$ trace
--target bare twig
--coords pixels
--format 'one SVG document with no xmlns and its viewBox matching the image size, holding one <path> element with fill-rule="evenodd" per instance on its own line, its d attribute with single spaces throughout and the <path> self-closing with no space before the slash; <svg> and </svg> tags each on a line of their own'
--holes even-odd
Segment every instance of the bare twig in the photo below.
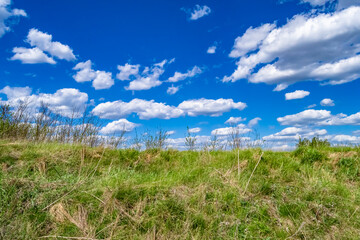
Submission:
<svg viewBox="0 0 360 240">
<path fill-rule="evenodd" d="M 298 234 L 305 224 L 305 222 L 302 222 L 300 226 L 294 234 L 286 238 L 287 239 L 292 238 Z"/>
<path fill-rule="evenodd" d="M 239 153 L 240 150 L 238 149 L 237 159 L 238 167 L 238 178 L 240 175 L 240 166 Z"/>
<path fill-rule="evenodd" d="M 263 154 L 263 152 L 262 152 L 260 157 L 250 176 L 245 188 L 244 193 L 245 194 L 249 185 L 251 179 L 254 173 L 262 158 Z"/>
</svg>

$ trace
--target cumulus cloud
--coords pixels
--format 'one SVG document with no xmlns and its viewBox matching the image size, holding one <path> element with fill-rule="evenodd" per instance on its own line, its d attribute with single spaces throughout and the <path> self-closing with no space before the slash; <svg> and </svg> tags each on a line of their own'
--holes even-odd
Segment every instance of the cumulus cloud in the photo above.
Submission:
<svg viewBox="0 0 360 240">
<path fill-rule="evenodd" d="M 111 72 L 99 71 L 100 70 L 96 71 L 96 76 L 94 80 L 93 81 L 93 87 L 97 90 L 103 89 L 107 89 L 111 88 L 114 84 L 114 81 L 112 77 L 112 73 Z"/>
<path fill-rule="evenodd" d="M 21 9 L 11 9 L 10 4 L 11 6 L 11 0 L 0 0 L 0 38 L 7 32 L 11 30 L 11 29 L 8 24 L 7 20 L 9 20 L 9 19 L 22 16 L 23 17 L 27 17 L 27 15 L 25 11 Z"/>
<path fill-rule="evenodd" d="M 140 99 L 134 99 L 129 102 L 124 102 L 120 100 L 112 102 L 101 103 L 94 108 L 92 112 L 97 116 L 104 119 L 119 119 L 127 116 L 132 113 L 136 113 L 140 119 L 149 119 L 156 118 L 165 119 L 176 118 L 184 115 L 184 112 L 176 107 L 167 105 L 163 103 L 158 103 L 153 100 L 149 101 L 144 100 Z"/>
<path fill-rule="evenodd" d="M 191 128 L 187 131 L 190 133 L 199 133 L 201 130 L 201 128 L 197 127 L 195 128 Z"/>
<path fill-rule="evenodd" d="M 94 70 L 92 68 L 92 64 L 91 60 L 87 60 L 89 61 L 79 63 L 72 69 L 74 70 L 78 70 L 78 72 L 72 77 L 76 80 L 75 81 L 80 83 L 84 82 L 93 81 L 93 80 L 96 76 L 96 74 Z"/>
<path fill-rule="evenodd" d="M 279 141 L 283 142 L 290 141 L 298 141 L 300 137 L 301 138 L 311 138 L 317 136 L 322 136 L 327 134 L 327 131 L 324 129 L 313 129 L 305 128 L 289 127 L 284 129 L 277 133 L 273 134 L 263 137 L 263 140 L 268 141 Z"/>
<path fill-rule="evenodd" d="M 359 144 L 360 142 L 360 137 L 348 135 L 340 134 L 338 135 L 329 135 L 324 138 L 328 139 L 331 143 L 336 144 L 347 144 L 345 145 L 352 144 Z"/>
<path fill-rule="evenodd" d="M 120 77 L 124 80 L 128 80 L 124 78 L 130 78 L 130 76 L 134 76 L 136 78 L 130 82 L 128 86 L 124 88 L 127 90 L 137 90 L 135 91 L 143 90 L 147 90 L 158 86 L 162 84 L 162 81 L 159 80 L 160 76 L 165 72 L 164 68 L 166 64 L 170 64 L 175 60 L 173 59 L 169 61 L 165 59 L 162 62 L 154 64 L 150 67 L 145 67 L 145 68 L 141 74 L 135 73 L 137 74 L 131 74 L 139 71 L 138 70 L 139 66 L 137 65 L 130 65 L 120 66 L 119 71 Z"/>
<path fill-rule="evenodd" d="M 133 65 L 126 63 L 124 66 L 118 65 L 117 69 L 118 67 L 119 72 L 116 76 L 116 78 L 122 81 L 129 80 L 131 76 L 137 76 L 139 72 L 140 65 L 139 64 L 135 65 Z"/>
<path fill-rule="evenodd" d="M 302 3 L 309 3 L 311 6 L 316 7 L 320 7 L 325 5 L 329 3 L 333 4 L 334 2 L 337 6 L 336 9 L 339 10 L 353 6 L 360 5 L 360 0 L 322 0 L 301 0 Z"/>
<path fill-rule="evenodd" d="M 216 50 L 217 47 L 215 46 L 210 46 L 207 51 L 208 54 L 215 54 Z"/>
<path fill-rule="evenodd" d="M 168 87 L 167 92 L 169 95 L 173 95 L 179 91 L 179 87 L 174 87 L 173 85 L 170 87 Z"/>
<path fill-rule="evenodd" d="M 174 76 L 170 77 L 168 80 L 168 82 L 176 82 L 184 80 L 188 78 L 189 78 L 193 77 L 202 73 L 202 71 L 199 67 L 195 66 L 190 70 L 189 70 L 185 73 L 175 72 Z"/>
<path fill-rule="evenodd" d="M 133 131 L 133 129 L 141 125 L 130 122 L 126 119 L 119 119 L 119 120 L 108 123 L 107 125 L 100 130 L 100 133 L 106 135 L 110 135 L 125 132 L 129 132 Z"/>
<path fill-rule="evenodd" d="M 285 94 L 285 98 L 286 100 L 301 99 L 311 94 L 310 93 L 309 91 L 300 90 L 296 90 L 296 91 L 288 93 Z"/>
<path fill-rule="evenodd" d="M 236 124 L 240 122 L 246 121 L 246 118 L 238 117 L 231 117 L 224 123 L 227 124 L 233 125 Z"/>
<path fill-rule="evenodd" d="M 326 98 L 324 99 L 320 102 L 321 107 L 322 106 L 335 106 L 334 101 L 332 99 Z"/>
<path fill-rule="evenodd" d="M 190 18 L 190 20 L 198 20 L 198 19 L 210 14 L 211 13 L 211 9 L 208 6 L 204 5 L 205 6 L 196 5 L 191 13 Z"/>
<path fill-rule="evenodd" d="M 167 119 L 176 118 L 187 115 L 192 116 L 204 115 L 207 116 L 218 116 L 233 109 L 243 110 L 246 106 L 246 104 L 241 102 L 236 103 L 231 99 L 219 99 L 215 100 L 209 99 L 201 99 L 184 101 L 177 106 L 171 106 L 164 103 L 159 103 L 152 100 L 149 101 L 135 98 L 129 102 L 124 102 L 120 100 L 111 102 L 102 103 L 96 106 L 92 111 L 95 115 L 105 119 L 114 119 L 112 120 L 123 118 L 132 113 L 136 113 L 140 119 L 150 119 L 154 118 Z"/>
<path fill-rule="evenodd" d="M 249 121 L 248 125 L 249 127 L 253 127 L 257 125 L 258 125 L 259 121 L 263 120 L 262 119 L 258 117 L 255 118 Z"/>
<path fill-rule="evenodd" d="M 252 27 L 248 28 L 245 33 L 241 37 L 237 37 L 234 44 L 233 49 L 229 55 L 230 57 L 235 58 L 241 57 L 245 55 L 247 53 L 251 51 L 256 50 L 263 41 L 268 35 L 276 26 L 273 24 L 265 24 L 255 29 Z"/>
<path fill-rule="evenodd" d="M 206 99 L 202 98 L 200 99 L 191 100 L 183 101 L 183 102 L 179 104 L 178 108 L 182 110 L 188 114 L 190 116 L 206 115 L 215 117 L 216 116 L 221 116 L 224 112 L 228 112 L 233 109 L 243 110 L 247 106 L 245 103 L 241 102 L 235 102 L 231 99 L 225 99 L 221 98 L 216 100 L 210 99 Z"/>
<path fill-rule="evenodd" d="M 21 98 L 23 97 L 30 96 L 32 89 L 29 87 L 11 87 L 7 86 L 0 90 L 0 93 L 7 95 L 8 100 L 13 99 Z"/>
<path fill-rule="evenodd" d="M 75 81 L 80 83 L 85 82 L 92 81 L 92 85 L 96 90 L 107 89 L 111 88 L 114 84 L 114 80 L 112 77 L 112 73 L 110 72 L 100 71 L 98 70 L 96 71 L 92 69 L 92 63 L 89 59 L 88 61 L 79 63 L 72 69 L 77 71 L 78 72 L 72 76 L 75 80 Z"/>
<path fill-rule="evenodd" d="M 277 118 L 277 121 L 282 125 L 295 125 L 293 126 L 300 125 L 305 125 L 318 123 L 330 118 L 331 116 L 331 112 L 326 110 L 316 110 L 310 109 L 299 113 L 282 117 Z"/>
<path fill-rule="evenodd" d="M 32 48 L 16 47 L 12 50 L 15 55 L 10 60 L 19 60 L 25 64 L 45 63 L 56 64 L 54 57 L 63 60 L 71 61 L 76 59 L 72 49 L 67 45 L 52 40 L 52 34 L 44 33 L 34 28 L 29 31 L 26 42 L 30 44 Z"/>
<path fill-rule="evenodd" d="M 56 64 L 55 60 L 47 55 L 42 51 L 38 48 L 30 48 L 16 47 L 12 50 L 14 54 L 15 55 L 10 58 L 10 60 L 16 61 L 14 60 L 20 60 L 22 63 L 27 64 L 34 64 L 43 63 Z"/>
<path fill-rule="evenodd" d="M 275 27 L 271 24 L 266 24 L 256 28 L 249 28 L 242 37 L 235 39 L 234 50 L 230 53 L 230 57 L 239 58 L 235 72 L 229 77 L 225 76 L 223 79 L 224 82 L 230 81 L 234 82 L 240 79 L 247 78 L 250 82 L 255 83 L 278 84 L 277 90 L 279 91 L 296 82 L 310 80 L 319 81 L 325 84 L 341 84 L 355 80 L 360 77 L 360 55 L 358 55 L 360 48 L 360 7 L 351 7 L 340 11 L 331 13 L 300 14 L 295 16 L 284 25 L 280 27 Z M 257 33 L 254 38 L 250 33 L 255 31 Z M 249 41 L 249 47 L 241 44 Z"/>
<path fill-rule="evenodd" d="M 34 28 L 29 31 L 27 38 L 27 42 L 33 47 L 36 47 L 45 52 L 49 53 L 51 56 L 56 57 L 59 59 L 63 59 L 68 61 L 75 60 L 77 59 L 73 53 L 73 50 L 67 45 L 52 40 L 52 35 L 40 31 Z"/>
<path fill-rule="evenodd" d="M 2 101 L 2 103 L 8 104 L 12 106 L 16 106 L 22 102 L 28 103 L 29 109 L 34 112 L 38 108 L 44 103 L 44 104 L 48 105 L 49 109 L 64 116 L 72 116 L 76 112 L 78 117 L 84 112 L 86 105 L 88 101 L 88 94 L 81 92 L 77 89 L 70 88 L 58 89 L 55 93 L 51 94 L 43 93 L 35 94 L 31 94 L 31 90 L 29 87 L 21 88 L 14 88 L 7 86 L 0 91 L 0 93 L 6 94 L 8 99 L 7 101 Z"/>
<path fill-rule="evenodd" d="M 242 135 L 248 133 L 252 131 L 250 128 L 246 127 L 246 125 L 242 124 L 240 124 L 234 127 L 230 127 L 220 128 L 212 130 L 211 134 L 213 135 L 224 136 L 235 134 L 238 135 Z"/>
<path fill-rule="evenodd" d="M 345 114 L 341 113 L 336 115 L 332 115 L 330 111 L 324 110 L 316 110 L 310 109 L 299 113 L 278 118 L 277 120 L 281 125 L 304 126 L 314 125 L 321 126 L 329 126 L 352 125 L 360 125 L 360 112 L 353 114 L 349 116 Z"/>
</svg>

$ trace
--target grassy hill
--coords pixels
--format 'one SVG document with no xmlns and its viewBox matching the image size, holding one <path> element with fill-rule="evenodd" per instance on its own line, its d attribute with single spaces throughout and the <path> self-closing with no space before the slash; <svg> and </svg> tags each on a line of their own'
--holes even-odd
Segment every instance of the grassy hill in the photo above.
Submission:
<svg viewBox="0 0 360 240">
<path fill-rule="evenodd" d="M 140 152 L 133 150 L 115 150 L 100 148 L 91 148 L 74 145 L 0 141 L 0 239 L 220 239 L 360 239 L 360 209 L 359 148 L 321 148 L 302 147 L 293 152 L 275 152 L 258 149 L 208 152 L 198 152 L 169 150 L 165 151 L 151 150 Z"/>
</svg>

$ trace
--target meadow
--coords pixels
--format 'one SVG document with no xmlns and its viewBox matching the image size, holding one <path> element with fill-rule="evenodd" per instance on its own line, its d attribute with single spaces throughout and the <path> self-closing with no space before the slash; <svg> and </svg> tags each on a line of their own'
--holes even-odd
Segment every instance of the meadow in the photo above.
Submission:
<svg viewBox="0 0 360 240">
<path fill-rule="evenodd" d="M 358 239 L 360 228 L 359 148 L 353 147 L 302 146 L 292 152 L 282 152 L 264 151 L 259 148 L 227 151 L 186 151 L 151 149 L 140 151 L 132 149 L 114 149 L 73 144 L 1 140 L 0 145 L 0 239 L 7 239 Z"/>
<path fill-rule="evenodd" d="M 124 141 L 124 131 L 119 135 L 106 138 L 99 135 L 99 126 L 94 118 L 85 114 L 83 118 L 73 117 L 62 118 L 43 106 L 32 118 L 20 104 L 16 111 L 7 106 L 0 107 L 0 239 L 294 239 L 357 239 L 360 234 L 360 217 L 359 213 L 360 195 L 359 166 L 360 147 L 354 146 L 330 146 L 329 142 L 315 138 L 311 140 L 299 139 L 296 150 L 289 152 L 276 152 L 253 146 L 241 146 L 241 135 L 232 134 L 228 150 L 216 147 L 216 139 L 205 148 L 196 147 L 196 139 L 190 134 L 185 138 L 187 151 L 166 148 L 167 131 L 158 131 L 155 135 L 147 134 L 141 138 L 135 137 L 131 146 L 120 148 Z"/>
</svg>

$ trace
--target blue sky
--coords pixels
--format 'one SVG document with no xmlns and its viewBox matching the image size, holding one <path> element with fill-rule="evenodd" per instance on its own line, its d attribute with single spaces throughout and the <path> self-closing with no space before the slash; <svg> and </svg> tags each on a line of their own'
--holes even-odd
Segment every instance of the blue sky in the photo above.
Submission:
<svg viewBox="0 0 360 240">
<path fill-rule="evenodd" d="M 35 108 L 40 101 L 45 101 L 56 111 L 61 111 L 64 116 L 74 107 L 89 105 L 95 115 L 101 118 L 104 124 L 102 134 L 111 134 L 124 127 L 130 132 L 136 127 L 140 130 L 160 128 L 176 132 L 170 136 L 173 144 L 181 142 L 188 125 L 199 137 L 199 141 L 206 141 L 215 132 L 225 140 L 227 133 L 236 127 L 248 138 L 256 130 L 273 149 L 290 149 L 298 137 L 311 137 L 317 135 L 329 139 L 334 143 L 360 143 L 360 121 L 359 98 L 360 80 L 360 0 L 292 0 L 216 1 L 128 1 L 56 0 L 50 1 L 0 0 L 0 97 L 4 103 L 15 104 L 18 100 L 31 99 Z M 225 122 L 232 117 L 240 120 Z"/>
</svg>

